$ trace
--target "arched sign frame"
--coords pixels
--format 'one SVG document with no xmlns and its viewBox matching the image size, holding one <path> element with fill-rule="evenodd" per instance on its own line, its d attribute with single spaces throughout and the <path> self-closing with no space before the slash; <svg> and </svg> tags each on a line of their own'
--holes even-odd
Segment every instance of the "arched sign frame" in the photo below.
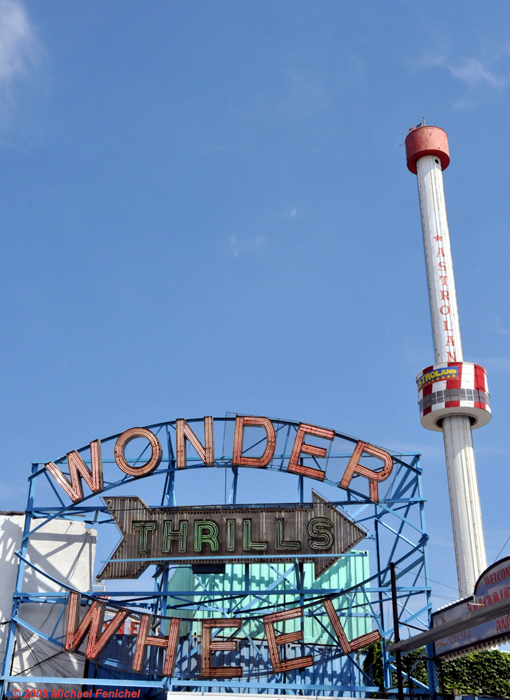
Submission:
<svg viewBox="0 0 510 700">
<path fill-rule="evenodd" d="M 63 622 L 70 592 L 63 583 L 60 598 L 53 592 L 33 595 L 22 586 L 25 570 L 35 565 L 26 558 L 30 539 L 41 527 L 55 519 L 81 519 L 93 528 L 111 527 L 113 520 L 107 506 L 109 494 L 158 477 L 162 482 L 160 507 L 177 506 L 177 487 L 180 474 L 194 469 L 222 469 L 230 481 L 225 505 L 235 507 L 245 467 L 288 474 L 298 481 L 296 504 L 303 503 L 307 483 L 335 488 L 339 497 L 328 500 L 368 532 L 365 542 L 370 546 L 373 574 L 347 588 L 304 588 L 303 566 L 298 555 L 281 555 L 290 567 L 265 590 L 243 591 L 267 602 L 251 612 L 251 618 L 298 607 L 321 624 L 327 619 L 323 600 L 337 601 L 338 618 L 347 620 L 350 615 L 372 619 L 382 639 L 385 686 L 391 688 L 392 663 L 384 644 L 393 640 L 389 562 L 396 562 L 401 624 L 428 628 L 431 609 L 430 588 L 428 584 L 425 521 L 419 454 L 390 452 L 338 432 L 293 421 L 247 416 L 231 416 L 170 421 L 131 430 L 92 443 L 53 462 L 34 462 L 29 480 L 29 491 L 15 593 L 2 673 L 4 691 L 13 683 L 131 687 L 170 690 L 216 691 L 225 687 L 225 680 L 204 677 L 198 672 L 181 672 L 197 654 L 197 644 L 184 645 L 172 676 L 130 674 L 107 658 L 97 660 L 95 670 L 102 667 L 124 679 L 10 676 L 17 627 L 38 633 L 20 614 L 20 603 L 61 604 Z M 228 679 L 228 688 L 242 692 L 282 692 L 333 695 L 337 694 L 375 692 L 354 648 L 348 653 L 339 646 L 339 639 L 329 630 L 332 652 L 321 673 L 320 666 L 276 674 L 267 659 L 256 679 Z M 132 609 L 149 612 L 163 621 L 191 606 L 199 612 L 232 599 L 213 590 L 169 591 L 169 569 L 176 559 L 170 556 L 157 566 L 154 590 L 93 591 L 82 592 L 82 600 L 93 604 L 109 596 L 109 606 L 115 611 L 128 596 Z M 148 440 L 140 452 L 124 456 L 131 440 L 151 433 L 162 449 L 156 464 L 150 464 L 158 449 Z M 41 639 L 63 649 L 63 629 L 55 629 L 51 635 L 40 632 Z M 257 558 L 247 555 L 236 560 L 248 564 Z M 350 682 L 339 682 L 339 670 Z M 245 633 L 248 643 L 255 649 L 254 641 Z M 100 460 L 102 473 L 93 470 Z M 284 605 L 280 602 L 282 590 L 286 592 Z M 148 462 L 147 473 L 139 474 Z M 355 551 L 342 556 L 358 556 Z M 37 573 L 52 578 L 42 570 Z"/>
</svg>

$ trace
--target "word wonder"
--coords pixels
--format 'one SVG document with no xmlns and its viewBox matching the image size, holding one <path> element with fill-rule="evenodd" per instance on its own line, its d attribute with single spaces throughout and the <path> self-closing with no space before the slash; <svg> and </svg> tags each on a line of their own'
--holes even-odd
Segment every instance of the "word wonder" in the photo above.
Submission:
<svg viewBox="0 0 510 700">
<path fill-rule="evenodd" d="M 275 453 L 276 441 L 275 427 L 270 419 L 264 417 L 238 416 L 235 421 L 232 461 L 232 467 L 264 468 L 269 465 Z M 148 428 L 131 428 L 120 435 L 115 444 L 114 451 L 115 462 L 119 469 L 129 476 L 136 478 L 148 476 L 157 469 L 163 459 L 163 449 L 157 436 Z M 90 442 L 90 469 L 77 451 L 70 452 L 66 455 L 69 474 L 69 479 L 53 461 L 44 465 L 46 469 L 73 502 L 84 500 L 82 479 L 95 495 L 103 491 L 103 467 L 100 439 Z M 369 497 L 374 503 L 379 503 L 378 484 L 389 477 L 393 468 L 393 461 L 390 454 L 378 447 L 358 440 L 338 487 L 347 490 L 355 474 L 365 478 L 369 481 Z M 336 431 L 302 423 L 298 426 L 287 466 L 287 472 L 323 481 L 326 473 L 316 466 L 302 465 L 303 455 L 313 458 L 315 464 L 327 455 L 327 448 L 305 443 L 307 436 L 333 442 Z M 204 417 L 204 444 L 202 444 L 186 420 L 180 418 L 176 422 L 176 469 L 181 470 L 187 467 L 186 443 L 191 445 L 204 465 L 211 467 L 215 465 L 213 417 Z M 259 457 L 246 456 L 243 452 L 243 443 L 248 427 L 263 428 L 266 436 L 264 453 Z M 146 463 L 130 465 L 125 455 L 126 446 L 136 438 L 144 438 L 149 442 L 150 456 Z M 380 459 L 383 464 L 380 470 L 372 470 L 358 463 L 364 454 Z"/>
</svg>

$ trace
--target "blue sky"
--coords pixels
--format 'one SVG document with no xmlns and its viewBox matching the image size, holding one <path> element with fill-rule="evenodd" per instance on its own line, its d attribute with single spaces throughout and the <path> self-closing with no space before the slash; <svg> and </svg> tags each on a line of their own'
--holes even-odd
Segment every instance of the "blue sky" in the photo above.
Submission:
<svg viewBox="0 0 510 700">
<path fill-rule="evenodd" d="M 487 367 L 494 419 L 474 436 L 488 556 L 492 562 L 510 535 L 507 499 L 510 356 L 508 163 L 510 147 L 510 6 L 504 1 L 442 3 L 243 0 L 125 2 L 0 0 L 0 166 L 2 345 L 1 377 L 0 508 L 24 508 L 30 462 L 54 459 L 97 438 L 162 420 L 235 412 L 289 418 L 333 428 L 390 449 L 423 452 L 432 578 L 453 587 L 436 590 L 455 599 L 456 581 L 442 438 L 420 427 L 414 375 L 434 361 L 416 180 L 407 170 L 403 143 L 409 128 L 425 118 L 448 132 L 452 160 L 445 182 L 465 358 Z"/>
</svg>

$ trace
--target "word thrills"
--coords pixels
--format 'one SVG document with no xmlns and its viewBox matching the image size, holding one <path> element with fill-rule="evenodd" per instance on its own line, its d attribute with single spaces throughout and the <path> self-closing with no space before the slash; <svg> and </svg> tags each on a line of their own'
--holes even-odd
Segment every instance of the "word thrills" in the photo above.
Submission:
<svg viewBox="0 0 510 700">
<path fill-rule="evenodd" d="M 262 562 L 276 562 L 297 558 L 301 561 L 314 562 L 316 578 L 366 536 L 366 532 L 314 491 L 313 502 L 309 504 L 276 505 L 257 507 L 246 505 L 148 508 L 139 497 L 108 497 L 105 502 L 123 537 L 110 560 L 99 574 L 100 578 L 121 579 L 138 577 L 150 564 L 163 564 L 170 560 L 188 564 L 199 563 L 207 556 L 207 563 Z"/>
</svg>

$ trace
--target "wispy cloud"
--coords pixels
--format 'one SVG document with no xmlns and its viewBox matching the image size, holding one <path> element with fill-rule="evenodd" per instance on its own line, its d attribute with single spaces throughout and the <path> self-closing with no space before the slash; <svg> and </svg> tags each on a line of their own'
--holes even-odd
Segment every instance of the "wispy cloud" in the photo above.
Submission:
<svg viewBox="0 0 510 700">
<path fill-rule="evenodd" d="M 487 85 L 493 88 L 500 89 L 507 87 L 510 83 L 510 76 L 499 74 L 493 70 L 489 69 L 488 64 L 494 62 L 490 59 L 484 63 L 480 58 L 473 57 L 459 60 L 450 60 L 444 50 L 439 49 L 427 53 L 420 58 L 417 62 L 417 66 L 422 69 L 435 68 L 442 68 L 446 70 L 454 77 L 458 79 L 468 86 L 473 87 L 479 85 Z M 496 57 L 501 57 L 501 53 Z"/>
<path fill-rule="evenodd" d="M 499 89 L 507 87 L 510 83 L 510 77 L 499 75 L 485 67 L 478 58 L 471 58 L 455 64 L 446 62 L 445 66 L 453 76 L 464 82 L 467 86 L 474 86 L 482 84 L 486 84 L 494 88 Z"/>
<path fill-rule="evenodd" d="M 291 206 L 291 207 L 283 209 L 280 216 L 281 219 L 284 220 L 294 219 L 298 214 L 298 210 L 296 206 Z"/>
<path fill-rule="evenodd" d="M 452 106 L 452 111 L 465 111 L 476 107 L 477 103 L 475 99 L 465 96 L 463 96 L 455 101 Z"/>
<path fill-rule="evenodd" d="M 243 248 L 242 242 L 235 235 L 231 235 L 228 240 L 231 254 L 235 257 L 239 257 L 240 254 Z"/>
<path fill-rule="evenodd" d="M 253 238 L 240 238 L 235 235 L 231 235 L 228 240 L 229 248 L 231 255 L 237 258 L 244 254 L 248 254 L 256 251 L 264 245 L 266 240 L 264 235 L 258 235 Z"/>
<path fill-rule="evenodd" d="M 17 0 L 0 0 L 0 84 L 7 85 L 15 79 L 26 74 L 33 65 L 37 57 L 37 41 L 34 30 L 28 18 L 26 10 L 22 3 Z"/>
<path fill-rule="evenodd" d="M 416 66 L 420 69 L 427 69 L 438 68 L 446 71 L 468 88 L 466 95 L 462 96 L 453 103 L 453 110 L 467 110 L 477 105 L 474 97 L 476 90 L 484 87 L 496 90 L 502 90 L 510 86 L 510 73 L 506 72 L 497 66 L 499 60 L 508 53 L 506 50 L 495 53 L 483 60 L 478 57 L 471 57 L 453 60 L 442 45 L 425 54 L 417 61 Z"/>
<path fill-rule="evenodd" d="M 25 5 L 19 0 L 0 0 L 0 127 L 4 128 L 15 104 L 15 88 L 30 76 L 38 65 L 42 53 L 41 46 L 34 27 L 29 18 Z"/>
<path fill-rule="evenodd" d="M 441 49 L 435 48 L 429 51 L 424 54 L 416 61 L 415 65 L 419 68 L 425 69 L 435 67 L 443 66 L 446 62 L 446 52 Z"/>
</svg>

